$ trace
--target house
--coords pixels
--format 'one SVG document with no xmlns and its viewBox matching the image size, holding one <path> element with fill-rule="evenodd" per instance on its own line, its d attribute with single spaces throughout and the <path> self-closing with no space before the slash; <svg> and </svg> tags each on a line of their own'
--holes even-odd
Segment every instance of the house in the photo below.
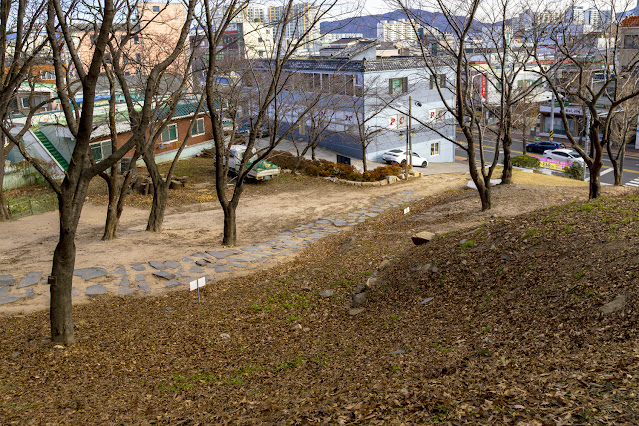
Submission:
<svg viewBox="0 0 639 426">
<path fill-rule="evenodd" d="M 304 84 L 296 84 L 294 96 L 303 97 L 302 91 L 325 93 L 320 102 L 320 106 L 331 119 L 329 130 L 320 145 L 349 157 L 363 158 L 363 145 L 367 145 L 366 156 L 368 160 L 379 161 L 386 150 L 405 147 L 409 121 L 409 99 L 414 103 L 411 107 L 412 141 L 413 151 L 433 162 L 454 162 L 454 145 L 447 138 L 453 139 L 455 135 L 455 124 L 446 112 L 432 76 L 426 74 L 424 61 L 415 57 L 377 58 L 374 43 L 363 51 L 355 51 L 354 57 L 343 57 L 295 59 L 287 61 L 284 71 L 298 76 Z M 453 79 L 442 69 L 442 73 L 436 76 L 450 106 L 454 103 L 454 90 L 449 86 Z M 305 137 L 310 120 L 304 120 L 295 131 L 295 137 Z M 269 64 L 265 61 L 258 63 L 258 69 L 268 72 Z M 300 108 L 290 108 L 287 114 L 294 116 Z"/>
</svg>

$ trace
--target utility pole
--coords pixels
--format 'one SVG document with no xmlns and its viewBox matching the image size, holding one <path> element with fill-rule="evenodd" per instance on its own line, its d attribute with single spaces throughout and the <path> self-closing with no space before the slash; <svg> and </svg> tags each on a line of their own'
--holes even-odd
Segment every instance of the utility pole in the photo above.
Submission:
<svg viewBox="0 0 639 426">
<path fill-rule="evenodd" d="M 551 142 L 553 141 L 554 129 L 554 121 L 555 115 L 554 111 L 555 105 L 555 100 L 554 91 L 552 91 L 551 106 L 551 123 L 549 135 L 549 141 Z"/>
<path fill-rule="evenodd" d="M 413 166 L 412 161 L 412 96 L 409 95 L 409 106 L 408 127 L 408 139 L 409 143 L 410 159 L 410 164 L 411 168 Z"/>
</svg>

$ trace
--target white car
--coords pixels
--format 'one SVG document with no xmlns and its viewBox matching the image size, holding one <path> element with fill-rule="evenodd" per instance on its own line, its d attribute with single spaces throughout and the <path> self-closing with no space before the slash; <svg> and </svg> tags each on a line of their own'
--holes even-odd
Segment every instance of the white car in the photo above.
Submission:
<svg viewBox="0 0 639 426">
<path fill-rule="evenodd" d="M 405 164 L 407 157 L 406 150 L 398 148 L 387 151 L 382 155 L 382 159 L 389 164 Z M 425 158 L 414 152 L 412 152 L 412 165 L 418 167 L 428 167 L 428 162 Z"/>
<path fill-rule="evenodd" d="M 552 150 L 545 150 L 542 156 L 542 160 L 545 158 L 561 161 L 567 162 L 572 165 L 573 163 L 577 163 L 583 167 L 585 163 L 578 152 L 567 149 L 556 149 Z"/>
</svg>

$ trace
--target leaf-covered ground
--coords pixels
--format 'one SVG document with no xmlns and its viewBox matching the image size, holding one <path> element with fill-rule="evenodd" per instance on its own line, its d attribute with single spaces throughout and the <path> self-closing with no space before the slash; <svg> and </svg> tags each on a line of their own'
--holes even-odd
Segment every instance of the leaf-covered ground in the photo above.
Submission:
<svg viewBox="0 0 639 426">
<path fill-rule="evenodd" d="M 265 422 L 292 424 L 358 423 L 549 424 L 639 424 L 639 344 L 637 322 L 639 263 L 639 197 L 628 196 L 573 203 L 517 217 L 493 219 L 478 227 L 441 235 L 426 245 L 413 246 L 409 238 L 413 231 L 433 227 L 431 211 L 465 197 L 477 197 L 471 190 L 426 199 L 411 206 L 411 214 L 404 216 L 400 208 L 390 211 L 347 232 L 321 240 L 293 261 L 262 273 L 205 287 L 201 305 L 193 293 L 178 292 L 157 298 L 102 298 L 74 309 L 78 344 L 57 350 L 48 341 L 47 313 L 0 319 L 0 416 L 4 423 L 129 423 L 250 424 Z M 350 292 L 377 270 L 377 279 L 363 312 L 350 316 Z M 624 308 L 606 315 L 599 309 L 618 296 L 626 296 Z M 332 297 L 319 296 L 322 290 L 333 290 Z"/>
</svg>

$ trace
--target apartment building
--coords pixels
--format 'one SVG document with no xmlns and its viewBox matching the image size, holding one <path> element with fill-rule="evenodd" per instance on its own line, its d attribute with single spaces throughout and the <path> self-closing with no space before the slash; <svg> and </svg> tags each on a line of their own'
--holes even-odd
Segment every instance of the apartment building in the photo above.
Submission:
<svg viewBox="0 0 639 426">
<path fill-rule="evenodd" d="M 417 24 L 413 25 L 409 20 L 391 21 L 382 20 L 377 25 L 377 40 L 384 42 L 402 41 L 407 42 L 416 42 L 420 37 L 423 32 L 422 27 Z"/>
</svg>

